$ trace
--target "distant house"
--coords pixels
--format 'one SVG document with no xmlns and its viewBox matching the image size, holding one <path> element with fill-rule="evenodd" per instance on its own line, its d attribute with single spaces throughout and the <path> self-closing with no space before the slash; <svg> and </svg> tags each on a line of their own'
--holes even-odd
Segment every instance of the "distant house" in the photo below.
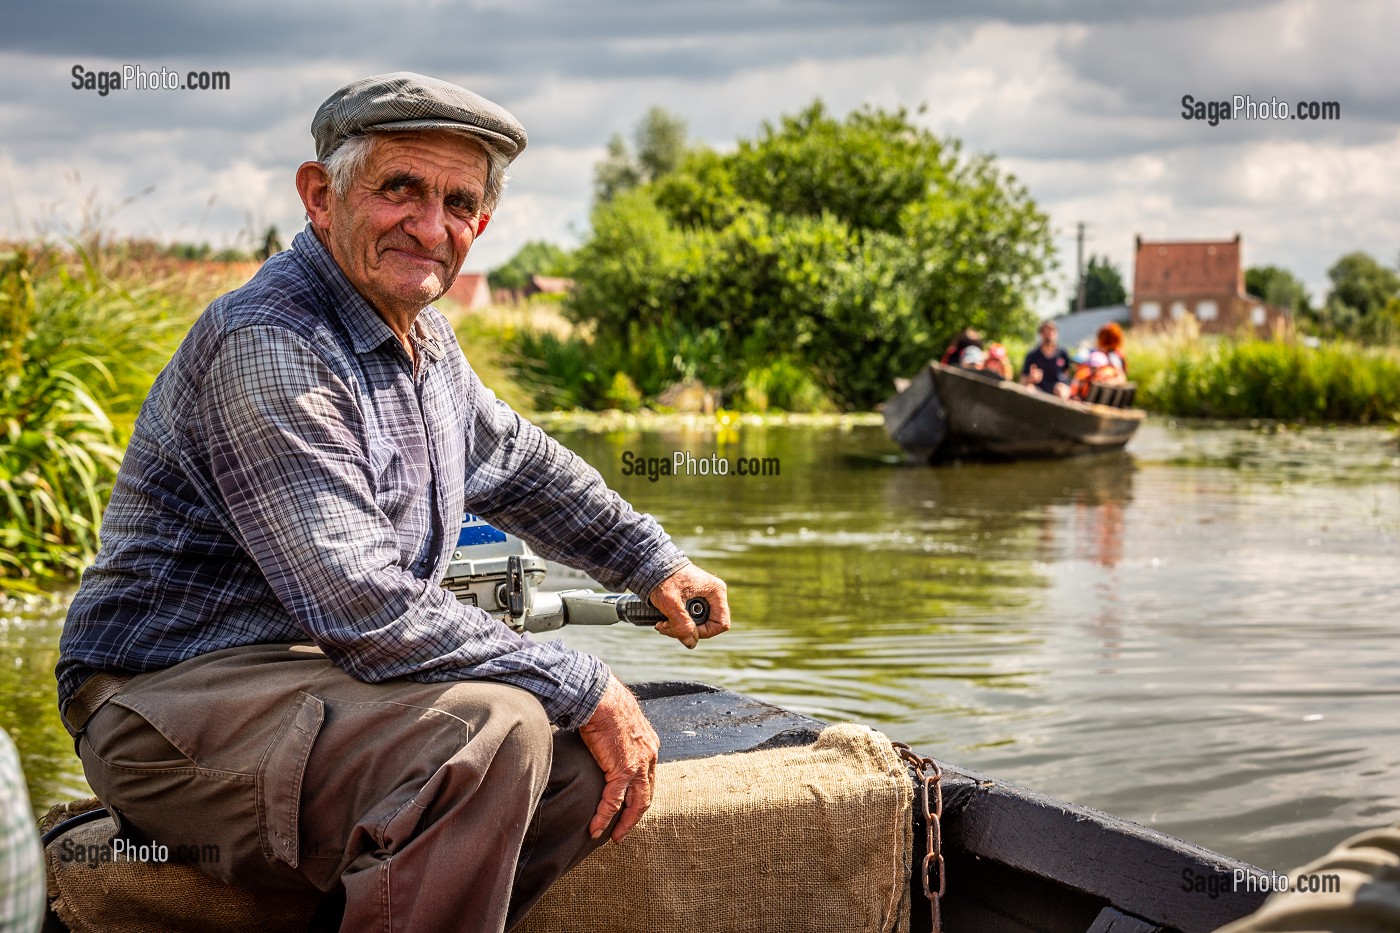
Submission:
<svg viewBox="0 0 1400 933">
<path fill-rule="evenodd" d="M 538 294 L 566 294 L 573 288 L 574 282 L 571 278 L 556 277 L 532 274 L 524 290 L 526 297 Z"/>
<path fill-rule="evenodd" d="M 473 309 L 486 307 L 492 305 L 492 294 L 486 275 L 482 273 L 468 273 L 464 272 L 459 274 L 446 295 L 465 308 Z"/>
<path fill-rule="evenodd" d="M 1261 298 L 1245 294 L 1240 235 L 1236 234 L 1232 241 L 1172 241 L 1148 242 L 1137 236 L 1131 321 L 1134 326 L 1146 328 L 1167 326 L 1191 313 L 1205 333 L 1235 333 L 1243 329 L 1266 331 L 1286 319 L 1286 311 L 1267 305 Z"/>
</svg>

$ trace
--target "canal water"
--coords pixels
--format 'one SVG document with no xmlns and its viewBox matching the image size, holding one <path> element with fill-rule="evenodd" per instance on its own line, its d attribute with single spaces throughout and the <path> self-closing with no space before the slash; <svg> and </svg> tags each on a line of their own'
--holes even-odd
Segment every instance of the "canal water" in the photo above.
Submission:
<svg viewBox="0 0 1400 933">
<path fill-rule="evenodd" d="M 555 435 L 593 464 L 639 508 L 656 514 L 694 560 L 727 579 L 736 623 L 732 632 L 691 652 L 642 628 L 567 631 L 566 641 L 603 656 L 625 680 L 694 679 L 746 692 L 817 717 L 865 721 L 944 760 L 1123 816 L 1274 870 L 1292 868 L 1355 831 L 1400 819 L 1400 679 L 1394 657 L 1400 638 L 1400 445 L 1384 429 L 1199 426 L 1151 419 L 1123 456 L 1061 462 L 931 468 L 907 465 L 874 424 L 555 428 Z M 0 625 L 0 719 L 23 749 L 37 805 L 83 791 L 81 775 L 52 707 L 52 674 L 62 603 L 15 607 Z M 632 465 L 677 454 L 693 456 L 695 475 L 647 476 Z M 772 457 L 778 475 L 738 476 L 738 460 L 757 466 Z M 730 475 L 698 475 L 702 459 L 724 457 Z"/>
</svg>

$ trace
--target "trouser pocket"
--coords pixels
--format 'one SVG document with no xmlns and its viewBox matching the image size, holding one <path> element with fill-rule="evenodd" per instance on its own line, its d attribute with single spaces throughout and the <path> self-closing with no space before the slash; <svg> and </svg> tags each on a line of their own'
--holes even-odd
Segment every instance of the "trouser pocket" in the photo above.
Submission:
<svg viewBox="0 0 1400 933">
<path fill-rule="evenodd" d="M 299 818 L 303 782 L 310 753 L 324 720 L 324 704 L 317 697 L 303 693 L 285 716 L 282 727 L 257 770 L 258 821 L 265 855 L 270 858 L 276 858 L 295 868 L 299 863 Z"/>
</svg>

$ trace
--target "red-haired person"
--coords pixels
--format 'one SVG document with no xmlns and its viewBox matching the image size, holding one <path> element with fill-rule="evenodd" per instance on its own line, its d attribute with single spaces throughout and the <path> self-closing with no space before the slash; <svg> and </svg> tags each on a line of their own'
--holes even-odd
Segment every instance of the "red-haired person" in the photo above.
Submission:
<svg viewBox="0 0 1400 933">
<path fill-rule="evenodd" d="M 1011 369 L 1006 347 L 999 342 L 991 342 L 987 347 L 985 360 L 982 366 L 982 371 L 996 375 L 1003 380 L 1011 378 Z"/>
<path fill-rule="evenodd" d="M 1081 353 L 1076 353 L 1075 362 L 1079 364 L 1073 380 L 1073 397 L 1077 399 L 1087 399 L 1093 384 L 1122 385 L 1126 383 L 1126 362 L 1121 353 L 1122 329 L 1115 323 L 1109 322 L 1097 332 L 1097 348 L 1081 357 Z"/>
<path fill-rule="evenodd" d="M 1109 365 L 1114 366 L 1121 381 L 1126 381 L 1128 373 L 1126 360 L 1122 353 L 1123 335 L 1121 327 L 1116 322 L 1109 322 L 1099 329 L 1096 336 L 1098 348 L 1106 354 Z"/>
</svg>

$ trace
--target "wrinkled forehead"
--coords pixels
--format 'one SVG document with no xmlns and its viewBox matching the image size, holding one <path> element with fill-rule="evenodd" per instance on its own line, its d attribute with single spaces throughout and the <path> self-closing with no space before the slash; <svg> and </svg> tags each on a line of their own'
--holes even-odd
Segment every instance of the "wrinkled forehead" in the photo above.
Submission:
<svg viewBox="0 0 1400 933">
<path fill-rule="evenodd" d="M 372 146 L 365 161 L 361 176 L 366 184 L 376 184 L 397 176 L 412 180 L 443 191 L 468 192 L 480 197 L 489 179 L 489 159 L 483 146 L 465 135 L 440 131 L 419 132 L 371 133 Z"/>
</svg>

